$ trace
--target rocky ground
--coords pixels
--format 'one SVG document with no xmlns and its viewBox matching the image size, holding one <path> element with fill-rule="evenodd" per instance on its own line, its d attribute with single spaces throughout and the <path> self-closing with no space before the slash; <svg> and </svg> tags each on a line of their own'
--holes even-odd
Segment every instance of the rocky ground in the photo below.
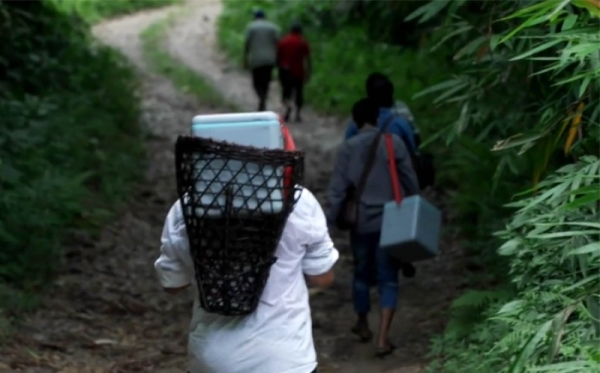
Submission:
<svg viewBox="0 0 600 373">
<path fill-rule="evenodd" d="M 139 68 L 143 83 L 140 94 L 143 105 L 143 124 L 148 133 L 146 141 L 150 156 L 145 180 L 134 192 L 117 220 L 105 227 L 99 238 L 76 237 L 68 244 L 66 269 L 43 297 L 42 305 L 37 313 L 27 317 L 9 342 L 0 348 L 0 372 L 56 373 L 116 373 L 141 372 L 172 373 L 185 371 L 187 334 L 192 294 L 175 298 L 165 295 L 158 285 L 153 266 L 158 253 L 163 220 L 175 198 L 173 145 L 177 135 L 187 133 L 193 115 L 220 111 L 176 90 L 169 81 L 150 72 L 143 57 L 139 35 L 146 27 L 176 11 L 179 17 L 164 41 L 164 46 L 172 55 L 209 80 L 223 95 L 243 109 L 253 111 L 257 103 L 248 76 L 231 65 L 215 45 L 215 23 L 222 5 L 214 1 L 188 1 L 183 12 L 177 7 L 144 12 L 102 23 L 94 29 L 95 35 L 103 42 L 120 50 Z M 402 281 L 400 303 L 393 330 L 394 341 L 398 347 L 394 354 L 382 360 L 373 358 L 374 346 L 358 344 L 349 329 L 355 320 L 351 302 L 351 262 L 347 240 L 343 235 L 335 234 L 336 245 L 342 254 L 334 287 L 312 296 L 314 332 L 319 358 L 319 372 L 363 373 L 422 373 L 430 338 L 444 327 L 448 304 L 455 297 L 461 282 L 456 270 L 461 255 L 453 237 L 445 236 L 441 246 L 442 254 L 437 259 L 417 265 L 418 277 Z M 297 145 L 306 151 L 307 187 L 322 199 L 331 169 L 334 150 L 342 137 L 344 120 L 307 111 L 303 123 L 290 125 Z M 278 110 L 277 89 L 274 83 L 269 109 Z M 378 318 L 375 313 L 370 320 L 374 326 Z"/>
</svg>

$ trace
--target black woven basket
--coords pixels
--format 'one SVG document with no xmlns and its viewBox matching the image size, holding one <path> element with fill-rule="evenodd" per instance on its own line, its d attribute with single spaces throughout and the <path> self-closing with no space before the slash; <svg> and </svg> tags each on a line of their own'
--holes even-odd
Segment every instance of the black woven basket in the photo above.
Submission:
<svg viewBox="0 0 600 373">
<path fill-rule="evenodd" d="M 266 284 L 272 264 L 276 261 L 275 252 L 285 224 L 300 194 L 304 171 L 304 152 L 260 149 L 201 138 L 180 136 L 175 145 L 177 190 L 181 203 L 198 285 L 200 305 L 208 312 L 231 316 L 247 315 L 254 312 Z"/>
</svg>

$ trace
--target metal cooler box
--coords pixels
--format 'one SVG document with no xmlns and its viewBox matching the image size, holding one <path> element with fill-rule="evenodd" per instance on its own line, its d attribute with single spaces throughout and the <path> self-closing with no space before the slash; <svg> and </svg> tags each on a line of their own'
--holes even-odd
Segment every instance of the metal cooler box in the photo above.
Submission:
<svg viewBox="0 0 600 373">
<path fill-rule="evenodd" d="M 438 251 L 441 226 L 441 212 L 433 205 L 419 195 L 404 198 L 400 204 L 395 201 L 388 202 L 384 207 L 380 245 L 389 255 L 398 260 L 407 263 L 430 259 L 438 255 Z"/>
<path fill-rule="evenodd" d="M 203 216 L 220 217 L 225 210 L 226 196 L 223 192 L 223 185 L 232 185 L 233 194 L 232 203 L 234 208 L 245 205 L 250 209 L 260 208 L 264 213 L 279 213 L 283 207 L 283 186 L 277 187 L 282 182 L 283 167 L 275 169 L 262 166 L 260 173 L 258 165 L 237 160 L 223 159 L 214 158 L 207 154 L 198 155 L 196 166 L 197 173 L 202 170 L 202 175 L 198 175 L 196 186 L 196 190 L 211 191 L 202 193 L 201 207 L 196 209 L 196 215 Z M 252 112 L 246 113 L 199 115 L 193 118 L 191 129 L 192 136 L 200 137 L 260 148 L 283 149 L 284 143 L 279 116 L 273 112 Z M 271 200 L 271 203 L 262 203 L 259 207 L 259 201 Z M 266 185 L 265 189 L 260 187 Z M 270 198 L 265 198 L 270 194 Z"/>
</svg>

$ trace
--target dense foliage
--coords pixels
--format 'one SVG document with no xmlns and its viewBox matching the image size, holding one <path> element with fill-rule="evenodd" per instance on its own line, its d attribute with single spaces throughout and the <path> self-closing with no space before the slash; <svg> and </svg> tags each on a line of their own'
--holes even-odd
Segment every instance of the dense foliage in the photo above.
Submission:
<svg viewBox="0 0 600 373">
<path fill-rule="evenodd" d="M 135 95 L 136 80 L 133 72 L 121 56 L 93 41 L 85 24 L 65 15 L 46 2 L 0 2 L 0 217 L 0 325 L 7 316 L 16 315 L 33 304 L 30 295 L 46 284 L 62 261 L 61 244 L 70 232 L 79 229 L 92 229 L 108 217 L 107 203 L 124 200 L 131 182 L 140 176 L 141 134 L 138 125 L 138 101 Z"/>
<path fill-rule="evenodd" d="M 580 372 L 596 372 L 600 367 L 600 356 L 598 352 L 600 325 L 600 297 L 598 293 L 600 286 L 600 252 L 598 208 L 600 173 L 600 160 L 592 156 L 583 156 L 578 163 L 564 166 L 539 184 L 539 194 L 521 199 L 510 206 L 518 209 L 499 236 L 505 243 L 499 248 L 499 254 L 510 259 L 508 271 L 514 291 L 471 291 L 454 302 L 455 317 L 444 335 L 434 341 L 433 352 L 437 359 L 430 368 L 430 372 L 453 372 L 476 371 L 484 373 L 542 372 L 553 373 Z"/>
<path fill-rule="evenodd" d="M 454 177 L 455 207 L 461 212 L 478 256 L 484 259 L 480 264 L 493 277 L 480 280 L 479 287 L 502 283 L 502 290 L 477 290 L 469 292 L 455 302 L 455 317 L 444 335 L 434 342 L 436 360 L 431 372 L 591 372 L 600 369 L 598 322 L 600 318 L 598 259 L 600 255 L 598 203 L 600 196 L 600 163 L 597 158 L 600 142 L 598 97 L 600 92 L 599 3 L 592 1 L 566 0 L 479 2 L 477 12 L 465 7 L 470 1 L 430 1 L 408 18 L 423 18 L 443 14 L 445 19 L 435 34 L 444 36 L 437 42 L 457 51 L 452 58 L 458 63 L 455 75 L 425 91 L 422 95 L 434 95 L 436 104 L 454 106 L 460 113 L 452 124 L 441 129 L 439 135 L 452 150 L 453 159 L 445 163 L 445 172 Z M 506 210 L 499 207 L 527 188 Z M 495 237 L 489 237 L 486 232 L 501 230 Z M 503 240 L 500 250 L 495 250 Z"/>
</svg>

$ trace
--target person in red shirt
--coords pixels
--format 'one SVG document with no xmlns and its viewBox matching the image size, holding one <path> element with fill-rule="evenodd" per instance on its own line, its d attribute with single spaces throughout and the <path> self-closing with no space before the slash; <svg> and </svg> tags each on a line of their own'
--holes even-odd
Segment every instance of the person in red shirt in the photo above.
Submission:
<svg viewBox="0 0 600 373">
<path fill-rule="evenodd" d="M 305 85 L 310 77 L 312 66 L 310 56 L 310 48 L 308 42 L 302 37 L 302 27 L 298 24 L 294 24 L 290 32 L 278 42 L 277 51 L 277 59 L 279 71 L 279 77 L 282 89 L 282 103 L 286 107 L 285 120 L 289 121 L 292 112 L 291 99 L 293 94 L 295 97 L 296 113 L 295 117 L 296 121 L 301 122 L 301 117 L 300 113 L 303 103 L 303 89 Z"/>
</svg>

